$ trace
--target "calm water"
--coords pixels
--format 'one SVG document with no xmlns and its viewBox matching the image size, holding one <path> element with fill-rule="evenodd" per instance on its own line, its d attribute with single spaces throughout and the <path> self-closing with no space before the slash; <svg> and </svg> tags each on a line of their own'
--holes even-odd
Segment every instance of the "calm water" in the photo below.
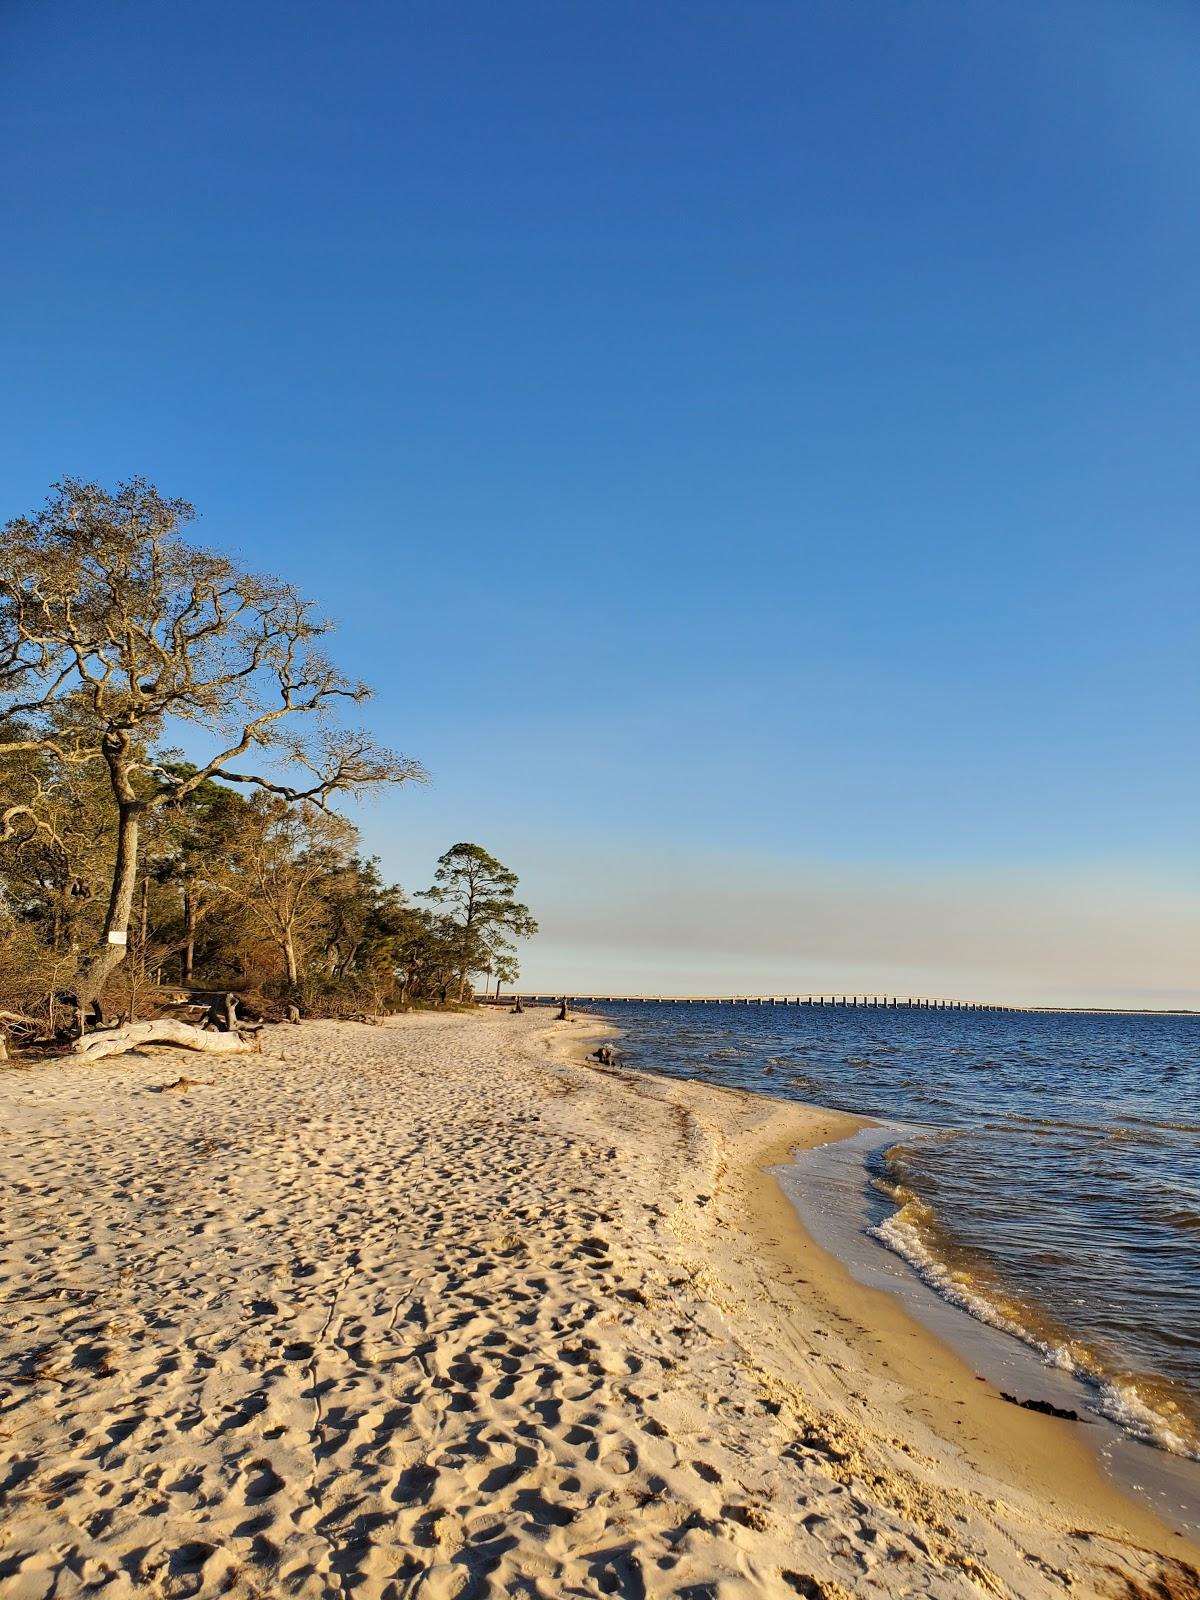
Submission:
<svg viewBox="0 0 1200 1600">
<path fill-rule="evenodd" d="M 1056 1015 L 754 1006 L 596 1005 L 624 1030 L 621 1058 L 630 1065 L 855 1111 L 904 1124 L 870 1171 L 875 1236 L 908 1259 L 940 1292 L 981 1318 L 1023 1338 L 1056 1365 L 1073 1370 L 1089 1385 L 1092 1403 L 1134 1434 L 1181 1454 L 1200 1458 L 1200 1017 Z"/>
</svg>

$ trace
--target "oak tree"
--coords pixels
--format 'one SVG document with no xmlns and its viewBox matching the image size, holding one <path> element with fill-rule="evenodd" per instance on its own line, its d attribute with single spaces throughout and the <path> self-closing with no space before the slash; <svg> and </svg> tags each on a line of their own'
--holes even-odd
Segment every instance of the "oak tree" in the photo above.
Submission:
<svg viewBox="0 0 1200 1600">
<path fill-rule="evenodd" d="M 344 677 L 320 649 L 329 626 L 291 584 L 246 572 L 227 557 L 199 548 L 181 537 L 194 509 L 136 477 L 112 490 L 71 478 L 56 486 L 42 511 L 10 521 L 0 532 L 0 715 L 9 736 L 0 742 L 0 775 L 8 762 L 35 752 L 58 769 L 93 768 L 105 777 L 117 813 L 100 938 L 81 962 L 76 981 L 80 1020 L 124 957 L 138 872 L 140 830 L 148 814 L 184 799 L 214 778 L 324 808 L 334 796 L 423 776 L 417 763 L 377 748 L 365 734 L 337 728 L 330 713 L 368 697 L 367 686 Z M 152 753 L 167 733 L 206 748 L 186 774 Z"/>
</svg>

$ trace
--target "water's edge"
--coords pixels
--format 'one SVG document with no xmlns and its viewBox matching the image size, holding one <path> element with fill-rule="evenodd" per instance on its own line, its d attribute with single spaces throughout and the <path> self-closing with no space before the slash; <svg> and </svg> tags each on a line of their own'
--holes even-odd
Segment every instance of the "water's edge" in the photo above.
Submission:
<svg viewBox="0 0 1200 1600">
<path fill-rule="evenodd" d="M 903 1256 L 886 1247 L 876 1235 L 868 1160 L 912 1130 L 902 1124 L 881 1122 L 842 1140 L 796 1152 L 790 1163 L 772 1171 L 811 1239 L 843 1264 L 858 1283 L 895 1295 L 907 1312 L 997 1388 L 1025 1399 L 1037 1399 L 1086 1416 L 1085 1441 L 1114 1480 L 1126 1491 L 1147 1502 L 1167 1524 L 1194 1538 L 1200 1534 L 1200 1465 L 1131 1436 L 1102 1411 L 1103 1393 L 1078 1375 L 1055 1366 L 1013 1334 L 989 1324 L 938 1292 Z"/>
</svg>

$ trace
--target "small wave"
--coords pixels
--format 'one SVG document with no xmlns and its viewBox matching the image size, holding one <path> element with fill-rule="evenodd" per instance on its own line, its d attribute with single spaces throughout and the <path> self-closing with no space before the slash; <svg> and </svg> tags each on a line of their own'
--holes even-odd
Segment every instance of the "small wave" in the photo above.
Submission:
<svg viewBox="0 0 1200 1600">
<path fill-rule="evenodd" d="M 1178 1132 L 1192 1134 L 1200 1133 L 1200 1123 L 1185 1121 L 1155 1118 L 1134 1114 L 1127 1114 L 1126 1121 L 1150 1128 L 1171 1132 Z"/>
<path fill-rule="evenodd" d="M 1147 1206 L 1142 1209 L 1154 1222 L 1173 1230 L 1188 1233 L 1200 1232 L 1200 1213 L 1188 1207 L 1179 1206 L 1156 1208 Z"/>
<path fill-rule="evenodd" d="M 979 1285 L 967 1272 L 949 1267 L 926 1243 L 922 1224 L 932 1213 L 919 1201 L 899 1190 L 900 1210 L 869 1230 L 871 1234 L 914 1267 L 920 1277 L 944 1298 L 968 1312 L 978 1320 L 1021 1339 L 1037 1348 L 1049 1363 L 1064 1370 L 1076 1371 L 1076 1364 L 1068 1347 L 1036 1339 L 1022 1323 L 982 1293 Z"/>
<path fill-rule="evenodd" d="M 1172 1142 L 1163 1131 L 1148 1128 L 1138 1128 L 1116 1125 L 1102 1133 L 1101 1137 L 1109 1144 L 1130 1144 L 1153 1149 L 1169 1147 Z"/>
<path fill-rule="evenodd" d="M 1148 1402 L 1142 1395 L 1136 1378 L 1125 1377 L 1114 1379 L 1098 1379 L 1099 1397 L 1098 1410 L 1130 1435 L 1170 1453 L 1200 1461 L 1200 1444 L 1181 1433 L 1169 1417 L 1165 1416 L 1163 1406 Z"/>
<path fill-rule="evenodd" d="M 1173 1401 L 1155 1404 L 1143 1394 L 1144 1381 L 1129 1375 L 1114 1377 L 1102 1371 L 1090 1351 L 1067 1340 L 1040 1337 L 1028 1325 L 1016 1307 L 987 1292 L 984 1285 L 968 1271 L 948 1265 L 928 1242 L 933 1212 L 912 1194 L 898 1187 L 892 1192 L 899 1209 L 868 1232 L 911 1265 L 920 1277 L 943 1298 L 985 1324 L 1014 1337 L 1036 1351 L 1047 1365 L 1071 1374 L 1093 1385 L 1098 1393 L 1097 1410 L 1134 1437 L 1173 1454 L 1200 1460 L 1200 1441 L 1188 1437 Z"/>
</svg>

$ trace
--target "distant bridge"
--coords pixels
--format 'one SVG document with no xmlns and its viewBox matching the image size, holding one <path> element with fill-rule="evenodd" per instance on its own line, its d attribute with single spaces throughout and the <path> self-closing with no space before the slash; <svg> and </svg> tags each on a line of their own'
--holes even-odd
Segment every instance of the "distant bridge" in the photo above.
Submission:
<svg viewBox="0 0 1200 1600">
<path fill-rule="evenodd" d="M 695 1005 L 822 1006 L 891 1009 L 917 1009 L 987 1011 L 1000 1012 L 1020 1009 L 1012 1006 L 955 999 L 871 994 L 748 995 L 703 996 L 691 995 L 629 995 L 568 992 L 552 994 L 521 993 L 522 1002 L 560 1004 L 565 1000 L 571 1005 L 600 1004 L 640 1004 L 645 1003 Z M 518 997 L 515 993 L 476 997 L 480 1004 L 513 1006 Z"/>
</svg>

